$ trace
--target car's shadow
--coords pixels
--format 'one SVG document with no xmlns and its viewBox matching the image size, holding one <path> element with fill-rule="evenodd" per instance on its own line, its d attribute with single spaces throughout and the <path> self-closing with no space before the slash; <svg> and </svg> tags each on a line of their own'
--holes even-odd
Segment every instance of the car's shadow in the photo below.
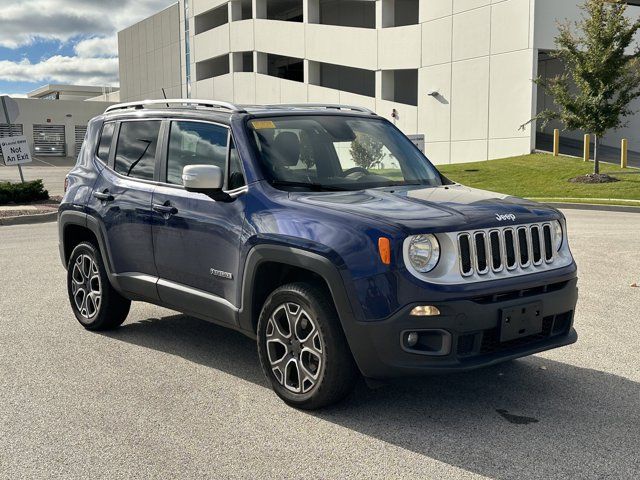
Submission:
<svg viewBox="0 0 640 480">
<path fill-rule="evenodd" d="M 347 400 L 336 406 L 309 414 L 454 466 L 492 478 L 538 479 L 543 478 L 640 478 L 640 384 L 618 376 L 537 357 L 530 358 L 472 372 L 403 380 L 371 391 L 362 382 Z M 176 355 L 269 388 L 259 366 L 254 342 L 238 333 L 181 314 L 124 325 L 108 335 L 113 338 Z"/>
</svg>

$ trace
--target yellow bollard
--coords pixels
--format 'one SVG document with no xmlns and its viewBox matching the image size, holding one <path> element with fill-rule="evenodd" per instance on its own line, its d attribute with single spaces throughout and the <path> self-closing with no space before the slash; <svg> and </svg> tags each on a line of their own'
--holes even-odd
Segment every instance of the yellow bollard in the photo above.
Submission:
<svg viewBox="0 0 640 480">
<path fill-rule="evenodd" d="M 627 164 L 628 144 L 628 140 L 623 138 L 621 141 L 621 168 L 627 168 Z"/>
<path fill-rule="evenodd" d="M 553 156 L 557 157 L 559 154 L 559 129 L 554 129 L 553 136 Z"/>
<path fill-rule="evenodd" d="M 584 141 L 583 160 L 586 162 L 588 162 L 590 158 L 590 135 L 585 133 L 584 137 Z"/>
</svg>

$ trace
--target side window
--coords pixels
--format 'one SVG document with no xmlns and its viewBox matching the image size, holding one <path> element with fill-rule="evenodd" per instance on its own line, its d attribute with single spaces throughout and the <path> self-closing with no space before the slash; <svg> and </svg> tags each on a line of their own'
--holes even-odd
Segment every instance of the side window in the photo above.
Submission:
<svg viewBox="0 0 640 480">
<path fill-rule="evenodd" d="M 233 139 L 232 139 L 230 143 L 229 152 L 230 157 L 229 166 L 229 176 L 228 189 L 231 190 L 241 187 L 245 185 L 245 181 L 240 158 Z"/>
<path fill-rule="evenodd" d="M 208 123 L 185 121 L 174 121 L 171 125 L 167 163 L 167 183 L 182 185 L 182 173 L 185 166 L 197 164 L 204 164 L 217 166 L 226 174 L 226 165 L 228 128 Z"/>
<path fill-rule="evenodd" d="M 97 155 L 100 160 L 105 163 L 108 163 L 110 148 L 114 132 L 115 127 L 115 123 L 112 122 L 103 124 L 101 132 L 100 140 L 97 151 Z"/>
<path fill-rule="evenodd" d="M 154 176 L 155 157 L 158 140 L 158 136 L 161 123 L 158 119 L 150 121 L 136 121 L 122 122 L 116 148 L 115 171 L 123 175 L 135 178 L 153 180 Z"/>
</svg>

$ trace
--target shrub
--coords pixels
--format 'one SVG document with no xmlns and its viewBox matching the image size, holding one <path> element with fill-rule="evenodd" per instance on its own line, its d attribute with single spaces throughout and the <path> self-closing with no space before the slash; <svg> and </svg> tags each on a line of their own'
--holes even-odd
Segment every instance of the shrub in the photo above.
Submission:
<svg viewBox="0 0 640 480">
<path fill-rule="evenodd" d="M 26 203 L 41 200 L 47 200 L 49 197 L 48 191 L 44 189 L 43 183 L 41 179 L 22 183 L 0 182 L 0 205 L 12 203 Z"/>
</svg>

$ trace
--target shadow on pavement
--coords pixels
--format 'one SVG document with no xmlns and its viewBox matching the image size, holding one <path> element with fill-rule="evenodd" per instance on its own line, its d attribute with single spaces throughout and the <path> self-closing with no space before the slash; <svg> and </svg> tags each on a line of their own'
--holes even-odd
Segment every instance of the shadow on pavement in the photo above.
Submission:
<svg viewBox="0 0 640 480">
<path fill-rule="evenodd" d="M 615 375 L 537 357 L 528 358 L 472 372 L 401 380 L 376 390 L 370 390 L 361 382 L 346 402 L 311 415 L 468 471 L 498 479 L 581 478 L 638 478 L 640 474 L 640 384 Z M 109 337 L 171 354 L 233 375 L 262 386 L 269 388 L 259 366 L 254 342 L 239 333 L 182 315 L 177 315 L 124 325 L 119 330 L 108 333 Z"/>
</svg>

